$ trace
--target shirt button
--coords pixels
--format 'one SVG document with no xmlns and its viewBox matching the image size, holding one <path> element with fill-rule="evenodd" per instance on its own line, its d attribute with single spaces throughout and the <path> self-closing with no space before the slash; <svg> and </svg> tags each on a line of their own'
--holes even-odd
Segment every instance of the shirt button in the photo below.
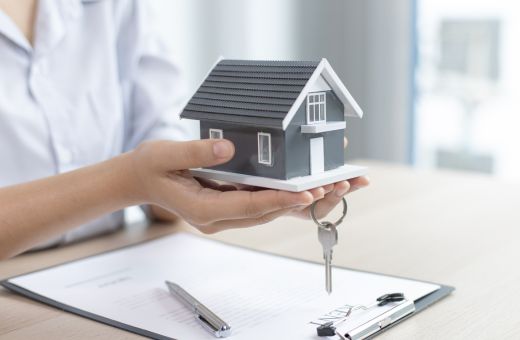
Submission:
<svg viewBox="0 0 520 340">
<path fill-rule="evenodd" d="M 47 76 L 49 74 L 49 70 L 48 63 L 44 60 L 40 60 L 35 66 L 35 72 L 39 75 L 43 76 Z"/>
</svg>

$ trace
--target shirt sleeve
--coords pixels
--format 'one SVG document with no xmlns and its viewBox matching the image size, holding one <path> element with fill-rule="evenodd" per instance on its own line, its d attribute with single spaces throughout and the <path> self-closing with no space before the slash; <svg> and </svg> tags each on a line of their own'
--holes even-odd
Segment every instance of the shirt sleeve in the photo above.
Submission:
<svg viewBox="0 0 520 340">
<path fill-rule="evenodd" d="M 188 120 L 181 120 L 179 116 L 184 104 L 188 98 L 186 88 L 181 71 L 175 62 L 170 46 L 161 39 L 161 35 L 155 25 L 154 12 L 149 0 L 121 0 L 114 5 L 115 19 L 119 26 L 117 41 L 117 45 L 120 79 L 124 101 L 125 117 L 125 133 L 124 152 L 132 149 L 145 140 L 163 139 L 178 140 L 189 140 L 198 138 L 198 127 L 195 122 Z"/>
</svg>

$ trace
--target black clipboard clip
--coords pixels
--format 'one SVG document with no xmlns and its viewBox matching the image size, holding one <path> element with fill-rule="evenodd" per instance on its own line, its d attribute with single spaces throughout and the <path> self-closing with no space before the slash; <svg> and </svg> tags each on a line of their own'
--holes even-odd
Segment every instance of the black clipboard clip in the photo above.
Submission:
<svg viewBox="0 0 520 340">
<path fill-rule="evenodd" d="M 358 340 L 365 339 L 397 321 L 416 311 L 414 302 L 406 299 L 403 293 L 392 293 L 386 294 L 376 299 L 374 303 L 366 306 L 364 305 L 352 306 L 347 309 L 344 316 L 333 321 L 329 321 L 318 326 L 317 331 L 318 336 L 331 336 L 338 335 L 343 340 Z M 342 326 L 343 323 L 348 320 L 352 313 L 358 310 L 369 310 L 373 308 L 384 306 L 390 303 L 397 303 L 392 308 L 366 322 L 354 327 L 350 326 Z"/>
</svg>

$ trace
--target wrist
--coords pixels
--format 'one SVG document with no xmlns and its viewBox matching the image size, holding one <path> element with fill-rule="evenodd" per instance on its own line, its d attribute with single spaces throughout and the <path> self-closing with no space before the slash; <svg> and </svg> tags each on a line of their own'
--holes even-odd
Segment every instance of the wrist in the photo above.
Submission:
<svg viewBox="0 0 520 340">
<path fill-rule="evenodd" d="M 141 205 L 150 203 L 144 190 L 141 177 L 133 159 L 133 151 L 130 151 L 114 158 L 109 162 L 112 162 L 111 170 L 114 174 L 113 184 L 114 184 L 113 192 L 118 193 L 117 198 L 122 205 L 126 206 Z"/>
</svg>

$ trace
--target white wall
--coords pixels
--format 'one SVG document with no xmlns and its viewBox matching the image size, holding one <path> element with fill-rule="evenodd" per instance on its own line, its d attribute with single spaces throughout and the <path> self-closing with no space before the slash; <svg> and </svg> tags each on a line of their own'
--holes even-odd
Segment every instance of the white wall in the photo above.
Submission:
<svg viewBox="0 0 520 340">
<path fill-rule="evenodd" d="M 186 71 L 189 85 L 193 92 L 217 57 L 221 55 L 231 58 L 287 59 L 314 59 L 327 58 L 365 111 L 365 118 L 361 121 L 350 121 L 348 129 L 350 143 L 348 157 L 372 158 L 402 162 L 408 161 L 409 153 L 410 133 L 411 58 L 412 0 L 383 1 L 379 0 L 162 0 L 155 0 L 154 4 L 160 9 L 159 21 L 166 37 L 177 50 L 180 63 Z"/>
</svg>

